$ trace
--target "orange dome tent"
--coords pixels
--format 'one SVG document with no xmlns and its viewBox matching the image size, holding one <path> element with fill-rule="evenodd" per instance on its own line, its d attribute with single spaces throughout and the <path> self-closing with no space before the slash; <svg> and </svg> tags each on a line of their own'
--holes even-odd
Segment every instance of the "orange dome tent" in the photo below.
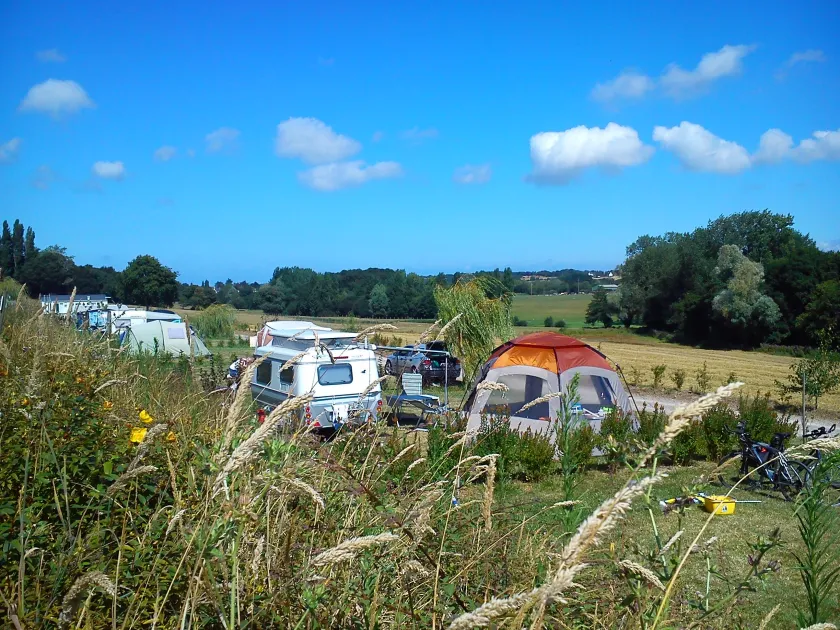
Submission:
<svg viewBox="0 0 840 630">
<path fill-rule="evenodd" d="M 574 376 L 578 375 L 578 403 L 574 408 L 575 414 L 589 421 L 597 432 L 602 420 L 607 412 L 616 407 L 630 414 L 631 403 L 618 375 L 601 352 L 578 339 L 552 332 L 539 332 L 518 337 L 496 348 L 482 368 L 465 406 L 468 413 L 468 430 L 478 430 L 482 415 L 502 414 L 510 416 L 511 427 L 523 432 L 529 429 L 534 433 L 546 433 L 562 409 L 560 398 L 556 397 L 522 410 L 530 402 L 546 395 L 566 390 Z M 482 388 L 480 383 L 501 383 L 508 387 L 506 391 L 491 386 Z"/>
</svg>

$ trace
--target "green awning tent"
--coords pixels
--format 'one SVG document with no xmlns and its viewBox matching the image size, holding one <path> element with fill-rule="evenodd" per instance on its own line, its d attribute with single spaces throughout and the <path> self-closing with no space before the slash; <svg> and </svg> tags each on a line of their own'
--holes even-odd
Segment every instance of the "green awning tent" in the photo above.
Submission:
<svg viewBox="0 0 840 630">
<path fill-rule="evenodd" d="M 192 347 L 192 357 L 208 356 L 212 354 L 202 340 L 183 322 L 153 321 L 152 322 L 135 324 L 126 329 L 123 344 L 127 345 L 131 353 L 148 352 L 166 353 L 176 356 L 184 355 L 190 356 L 190 343 Z"/>
</svg>

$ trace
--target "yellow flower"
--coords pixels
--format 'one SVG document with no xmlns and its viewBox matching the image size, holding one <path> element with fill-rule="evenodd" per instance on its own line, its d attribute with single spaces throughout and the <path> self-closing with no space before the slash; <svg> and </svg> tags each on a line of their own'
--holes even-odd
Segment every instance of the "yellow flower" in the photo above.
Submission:
<svg viewBox="0 0 840 630">
<path fill-rule="evenodd" d="M 25 406 L 24 407 L 28 406 L 30 401 L 29 400 L 27 397 L 24 397 L 21 401 L 21 406 Z"/>
<path fill-rule="evenodd" d="M 139 414 L 139 419 L 143 422 L 147 424 L 153 423 L 154 419 L 145 409 L 142 409 Z"/>
<path fill-rule="evenodd" d="M 166 434 L 166 439 L 168 442 L 172 442 L 176 441 L 176 435 L 173 431 L 169 431 L 167 435 Z"/>
<path fill-rule="evenodd" d="M 147 428 L 140 427 L 138 428 L 132 428 L 130 436 L 130 441 L 138 444 L 142 442 L 147 432 Z"/>
<path fill-rule="evenodd" d="M 105 401 L 103 404 L 103 409 L 107 411 L 111 410 L 113 407 L 113 402 L 109 401 Z"/>
</svg>

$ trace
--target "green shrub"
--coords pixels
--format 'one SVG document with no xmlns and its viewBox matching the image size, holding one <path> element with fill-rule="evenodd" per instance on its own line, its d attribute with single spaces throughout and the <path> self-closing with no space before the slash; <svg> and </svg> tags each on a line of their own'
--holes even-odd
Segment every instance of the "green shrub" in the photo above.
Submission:
<svg viewBox="0 0 840 630">
<path fill-rule="evenodd" d="M 591 458 L 592 452 L 597 447 L 597 442 L 596 435 L 591 425 L 587 422 L 583 422 L 578 426 L 572 429 L 569 440 L 570 448 L 576 466 L 581 472 L 587 468 Z"/>
<path fill-rule="evenodd" d="M 514 466 L 519 449 L 520 435 L 517 429 L 511 428 L 509 417 L 493 415 L 482 417 L 473 449 L 473 454 L 483 456 L 494 454 L 498 454 L 497 465 L 498 474 L 500 479 L 509 479 L 517 472 Z"/>
<path fill-rule="evenodd" d="M 629 367 L 630 377 L 630 382 L 634 387 L 639 386 L 643 384 L 641 380 L 641 373 L 639 369 L 634 366 Z"/>
<path fill-rule="evenodd" d="M 529 325 L 527 320 L 522 319 L 517 316 L 514 315 L 512 318 L 512 322 L 513 326 L 520 327 L 526 327 Z"/>
<path fill-rule="evenodd" d="M 556 464 L 554 457 L 556 449 L 547 436 L 543 434 L 534 434 L 529 430 L 518 436 L 518 447 L 515 454 L 515 461 L 511 463 L 511 475 L 520 476 L 526 481 L 541 481 L 555 470 Z"/>
<path fill-rule="evenodd" d="M 703 432 L 701 422 L 694 420 L 673 440 L 671 447 L 671 454 L 674 465 L 686 465 L 705 452 Z"/>
<path fill-rule="evenodd" d="M 562 329 L 566 328 L 567 324 L 565 320 L 561 319 L 555 320 L 554 326 L 558 328 Z"/>
<path fill-rule="evenodd" d="M 676 369 L 670 376 L 671 379 L 677 391 L 681 390 L 684 384 L 686 375 L 685 370 L 681 369 Z"/>
<path fill-rule="evenodd" d="M 648 410 L 646 405 L 643 406 L 638 415 L 638 436 L 641 441 L 648 445 L 652 445 L 664 428 L 668 417 L 663 408 L 656 402 L 652 410 Z"/>
<path fill-rule="evenodd" d="M 555 326 L 554 318 L 551 316 L 549 316 L 545 318 L 544 323 L 544 327 L 551 328 Z"/>
<path fill-rule="evenodd" d="M 654 390 L 658 390 L 662 382 L 663 377 L 666 370 L 666 365 L 659 364 L 651 367 L 651 371 L 653 375 L 653 386 Z"/>
<path fill-rule="evenodd" d="M 705 414 L 702 420 L 702 427 L 706 448 L 707 457 L 713 461 L 717 461 L 727 453 L 735 448 L 737 444 L 737 439 L 731 431 L 736 425 L 738 421 L 736 414 L 726 403 L 720 403 Z"/>
<path fill-rule="evenodd" d="M 627 449 L 632 433 L 632 420 L 630 416 L 626 415 L 618 409 L 614 409 L 607 414 L 601 424 L 598 446 L 604 453 L 607 462 L 612 469 L 626 460 Z"/>
<path fill-rule="evenodd" d="M 725 385 L 730 384 L 738 381 L 736 374 L 732 371 L 730 371 L 724 384 Z"/>
<path fill-rule="evenodd" d="M 769 442 L 772 438 L 776 428 L 778 420 L 777 415 L 770 402 L 769 393 L 763 395 L 759 392 L 751 397 L 742 395 L 739 399 L 738 409 L 741 421 L 745 424 L 746 430 L 755 441 Z"/>
<path fill-rule="evenodd" d="M 697 385 L 697 393 L 708 393 L 711 383 L 711 379 L 706 362 L 704 360 L 702 368 L 695 371 L 695 377 Z"/>
</svg>

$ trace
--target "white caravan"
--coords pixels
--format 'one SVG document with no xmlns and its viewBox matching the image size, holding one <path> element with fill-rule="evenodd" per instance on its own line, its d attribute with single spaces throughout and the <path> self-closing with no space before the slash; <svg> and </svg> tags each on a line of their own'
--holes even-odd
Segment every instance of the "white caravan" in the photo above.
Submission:
<svg viewBox="0 0 840 630">
<path fill-rule="evenodd" d="M 269 408 L 277 406 L 289 397 L 311 393 L 313 398 L 309 405 L 300 411 L 300 417 L 317 430 L 334 430 L 349 420 L 362 421 L 374 418 L 382 405 L 380 385 L 376 383 L 368 393 L 364 392 L 379 378 L 374 346 L 365 340 L 356 342 L 354 333 L 342 332 L 300 321 L 275 321 L 267 323 L 272 339 L 271 344 L 255 349 L 255 358 L 268 357 L 255 371 L 251 384 L 252 394 L 258 403 Z M 286 367 L 285 362 L 304 354 Z"/>
</svg>

